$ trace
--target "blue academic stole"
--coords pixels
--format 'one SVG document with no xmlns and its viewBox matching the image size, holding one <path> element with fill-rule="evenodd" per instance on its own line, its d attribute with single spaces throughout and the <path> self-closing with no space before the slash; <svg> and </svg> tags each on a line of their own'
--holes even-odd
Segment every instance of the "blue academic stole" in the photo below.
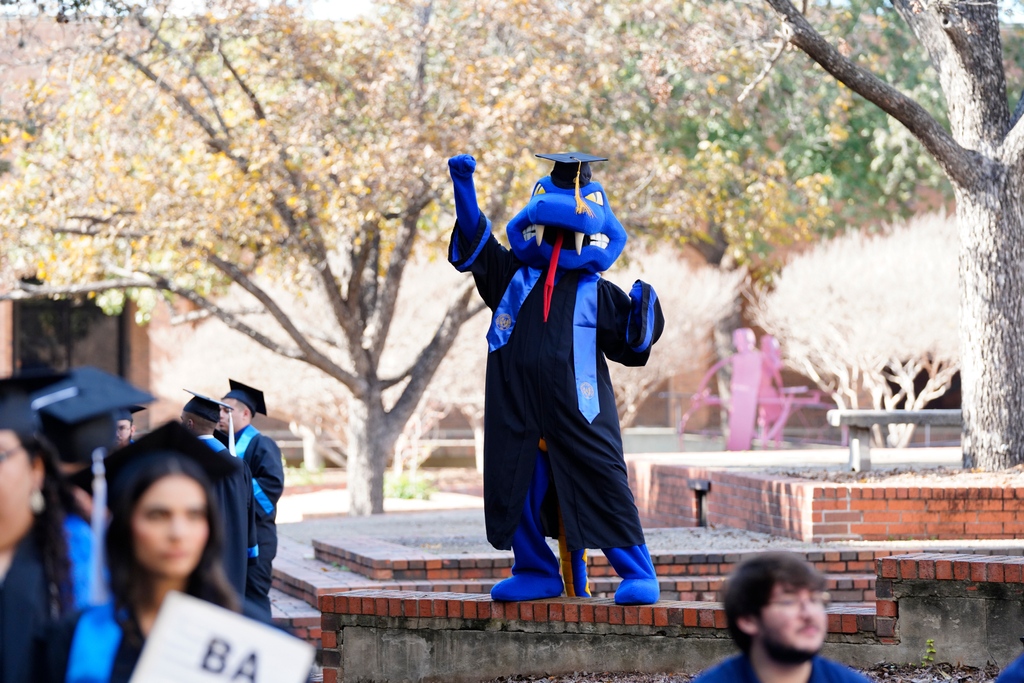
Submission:
<svg viewBox="0 0 1024 683">
<path fill-rule="evenodd" d="M 599 276 L 592 273 L 581 273 L 577 287 L 573 324 L 573 344 L 574 370 L 579 410 L 590 424 L 600 412 L 596 369 L 597 339 L 597 287 Z M 493 315 L 487 337 L 489 353 L 504 346 L 510 338 L 523 303 L 540 278 L 541 271 L 524 265 L 514 275 Z"/>
<path fill-rule="evenodd" d="M 244 459 L 245 454 L 247 449 L 254 438 L 260 435 L 260 432 L 250 424 L 245 427 L 236 437 L 236 454 Z M 252 480 L 254 498 L 266 514 L 270 515 L 274 513 L 274 506 L 259 484 L 254 474 Z"/>
<path fill-rule="evenodd" d="M 123 632 L 115 617 L 113 603 L 108 603 L 85 610 L 77 622 L 71 646 L 65 683 L 109 683 L 115 658 L 123 637 Z"/>
<path fill-rule="evenodd" d="M 218 440 L 212 436 L 204 436 L 198 438 L 202 441 L 214 452 L 220 452 L 228 450 L 227 446 L 226 446 Z"/>
</svg>

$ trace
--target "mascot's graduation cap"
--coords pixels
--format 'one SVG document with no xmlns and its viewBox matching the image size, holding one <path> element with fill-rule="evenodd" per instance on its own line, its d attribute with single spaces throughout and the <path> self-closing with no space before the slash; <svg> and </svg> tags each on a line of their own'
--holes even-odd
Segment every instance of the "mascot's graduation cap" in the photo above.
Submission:
<svg viewBox="0 0 1024 683">
<path fill-rule="evenodd" d="M 544 154 L 535 154 L 536 157 L 554 162 L 554 167 L 550 175 L 552 183 L 557 187 L 565 189 L 576 189 L 577 213 L 586 213 L 593 215 L 580 195 L 580 188 L 587 185 L 591 181 L 592 175 L 590 164 L 596 162 L 607 161 L 607 158 L 580 152 L 565 152 L 567 153 Z"/>
</svg>

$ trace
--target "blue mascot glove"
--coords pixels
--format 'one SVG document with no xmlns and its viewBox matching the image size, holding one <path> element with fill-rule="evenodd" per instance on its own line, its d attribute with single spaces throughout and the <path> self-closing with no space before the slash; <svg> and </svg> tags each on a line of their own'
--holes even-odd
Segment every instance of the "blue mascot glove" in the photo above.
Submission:
<svg viewBox="0 0 1024 683">
<path fill-rule="evenodd" d="M 473 241 L 477 234 L 480 214 L 473 178 L 473 174 L 476 167 L 476 160 L 470 155 L 464 154 L 450 158 L 448 162 L 451 177 L 453 182 L 457 221 L 462 235 L 469 241 Z"/>
<path fill-rule="evenodd" d="M 645 353 L 660 336 L 663 329 L 664 323 L 656 293 L 650 285 L 637 279 L 630 291 L 631 307 L 627 324 L 626 343 L 635 353 Z"/>
</svg>

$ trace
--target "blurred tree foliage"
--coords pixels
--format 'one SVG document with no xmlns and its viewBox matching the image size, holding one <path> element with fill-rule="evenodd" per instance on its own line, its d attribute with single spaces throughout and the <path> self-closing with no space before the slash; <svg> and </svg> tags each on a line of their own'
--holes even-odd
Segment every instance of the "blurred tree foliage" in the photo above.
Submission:
<svg viewBox="0 0 1024 683">
<path fill-rule="evenodd" d="M 694 244 L 711 264 L 765 266 L 777 247 L 874 220 L 913 213 L 921 189 L 935 188 L 940 199 L 950 196 L 948 184 L 936 166 L 901 125 L 793 53 L 792 47 L 780 54 L 767 75 L 761 74 L 780 42 L 777 20 L 763 2 L 736 0 L 724 3 L 639 2 L 621 25 L 622 40 L 649 46 L 635 59 L 624 64 L 619 81 L 623 109 L 616 126 L 652 143 L 645 166 L 661 171 L 652 178 L 647 207 L 628 217 L 634 228 L 646 223 Z M 943 109 L 936 76 L 903 22 L 893 21 L 880 0 L 851 0 L 839 11 L 826 2 L 818 13 L 812 3 L 812 19 L 850 56 L 919 99 L 940 117 Z M 676 211 L 669 208 L 673 199 L 682 200 Z"/>
<path fill-rule="evenodd" d="M 384 461 L 462 322 L 476 305 L 468 280 L 407 363 L 394 370 L 383 364 L 405 264 L 414 248 L 443 246 L 452 220 L 445 158 L 463 151 L 477 155 L 481 206 L 497 225 L 526 200 L 533 182 L 549 169 L 532 154 L 576 148 L 610 156 L 594 173 L 609 190 L 615 211 L 635 235 L 693 245 L 711 265 L 766 272 L 775 267 L 778 248 L 877 217 L 911 211 L 918 187 L 945 188 L 929 159 L 897 124 L 786 52 L 766 77 L 757 79 L 774 48 L 777 21 L 755 0 L 712 3 L 662 0 L 587 2 L 380 0 L 367 15 L 348 22 L 312 22 L 287 3 L 213 0 L 202 13 L 176 17 L 159 4 L 98 1 L 35 5 L 65 21 L 58 36 L 25 19 L 4 22 L 0 154 L 12 169 L 0 177 L 0 267 L 46 283 L 0 291 L 0 299 L 100 291 L 107 307 L 154 290 L 180 295 L 279 354 L 308 363 L 345 385 L 354 398 L 349 414 L 354 512 L 380 511 Z M 899 25 L 886 21 L 880 1 L 850 0 L 820 17 L 842 48 L 928 103 L 939 103 L 934 77 Z M 278 305 L 266 282 L 324 296 L 328 311 L 311 327 Z M 277 327 L 268 331 L 216 303 L 217 295 L 231 282 L 239 284 Z M 883 41 L 907 46 L 903 51 L 875 49 Z"/>
</svg>

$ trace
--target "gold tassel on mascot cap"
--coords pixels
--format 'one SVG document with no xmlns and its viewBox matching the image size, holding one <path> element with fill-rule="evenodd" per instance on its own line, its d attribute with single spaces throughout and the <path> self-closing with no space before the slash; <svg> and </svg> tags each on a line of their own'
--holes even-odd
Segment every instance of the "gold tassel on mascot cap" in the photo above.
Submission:
<svg viewBox="0 0 1024 683">
<path fill-rule="evenodd" d="M 578 162 L 578 167 L 575 179 L 575 185 L 576 213 L 581 214 L 586 213 L 589 217 L 594 217 L 594 213 L 586 203 L 581 194 L 580 189 L 580 175 L 583 162 Z"/>
</svg>

